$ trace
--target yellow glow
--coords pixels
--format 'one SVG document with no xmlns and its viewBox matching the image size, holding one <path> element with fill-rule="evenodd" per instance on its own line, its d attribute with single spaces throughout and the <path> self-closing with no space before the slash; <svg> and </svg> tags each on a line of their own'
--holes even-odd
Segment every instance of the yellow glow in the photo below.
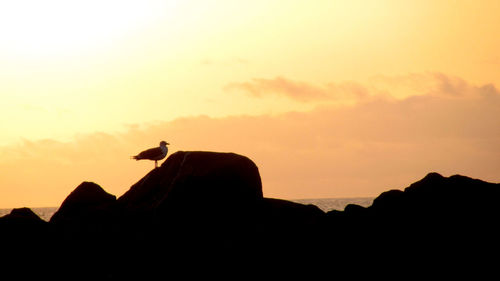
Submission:
<svg viewBox="0 0 500 281">
<path fill-rule="evenodd" d="M 28 0 L 4 1 L 0 5 L 0 33 L 4 42 L 0 48 L 8 48 L 8 51 L 26 55 L 57 55 L 80 52 L 90 48 L 97 48 L 103 45 L 108 45 L 128 33 L 133 32 L 167 14 L 172 16 L 173 1 L 155 1 L 120 1 L 116 0 L 102 1 L 95 0 L 77 1 L 51 0 L 44 1 Z"/>
<path fill-rule="evenodd" d="M 32 161 L 29 154 L 20 156 L 18 166 L 5 162 L 2 152 L 26 142 L 37 142 L 46 139 L 72 144 L 79 137 L 101 132 L 115 136 L 138 126 L 149 126 L 182 118 L 202 116 L 224 120 L 246 116 L 273 118 L 297 112 L 306 114 L 331 107 L 348 110 L 347 104 L 355 107 L 373 97 L 385 96 L 395 100 L 418 96 L 422 98 L 445 91 L 491 94 L 500 87 L 500 20 L 500 0 L 467 1 L 333 0 L 302 1 L 297 0 L 14 0 L 0 2 L 0 166 L 0 188 L 11 188 L 20 193 L 10 199 L 12 203 L 30 193 L 28 181 L 19 181 L 20 176 L 5 180 L 1 171 L 24 169 L 23 163 Z M 200 142 L 190 145 L 190 149 L 240 150 L 235 138 L 228 138 L 219 146 L 207 147 L 204 137 L 196 135 Z M 152 143 L 163 137 L 163 130 L 154 134 L 145 133 L 124 151 Z M 282 186 L 290 186 L 277 175 L 279 163 L 266 161 L 264 173 Z M 72 177 L 66 188 L 73 188 L 77 181 L 92 177 L 93 169 Z M 42 177 L 48 169 L 59 170 L 44 162 L 33 167 L 36 176 Z M 339 151 L 345 161 L 353 158 L 348 153 L 358 146 L 348 142 L 343 150 Z M 118 180 L 106 174 L 106 185 L 118 186 Z M 247 90 L 252 87 L 267 91 L 257 97 Z M 294 126 L 300 119 L 282 123 L 283 127 Z M 234 131 L 229 125 L 215 132 Z M 180 142 L 171 141 L 179 146 L 191 138 L 187 136 Z M 304 92 L 315 93 L 318 98 L 306 97 Z M 185 129 L 181 128 L 165 138 L 173 137 Z M 269 148 L 270 152 L 282 146 L 281 142 Z M 1 191 L 0 197 L 6 198 L 10 191 Z M 69 192 L 58 187 L 61 197 Z M 396 146 L 387 145 L 387 151 L 391 152 Z M 134 180 L 144 171 L 139 171 L 130 181 Z M 192 129 L 198 131 L 202 126 L 193 125 Z M 82 154 L 76 161 L 83 161 L 86 156 Z M 69 162 L 66 173 L 73 170 Z M 270 158 L 282 156 L 263 154 Z M 302 157 L 312 157 L 314 151 Z M 328 164 L 332 159 L 320 159 Z"/>
</svg>

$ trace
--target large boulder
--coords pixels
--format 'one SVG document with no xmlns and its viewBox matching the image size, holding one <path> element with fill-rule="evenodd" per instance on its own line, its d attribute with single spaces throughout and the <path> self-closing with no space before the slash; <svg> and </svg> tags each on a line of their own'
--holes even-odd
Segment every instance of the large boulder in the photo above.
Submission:
<svg viewBox="0 0 500 281">
<path fill-rule="evenodd" d="M 308 230 L 319 225 L 323 221 L 325 213 L 315 205 L 309 204 L 303 204 L 281 199 L 271 198 L 264 198 L 264 199 L 261 205 L 261 215 L 262 213 L 261 221 L 263 224 L 273 228 L 282 229 L 288 231 L 297 231 Z"/>
<path fill-rule="evenodd" d="M 496 217 L 500 214 L 500 209 L 498 202 L 500 195 L 500 184 L 490 183 L 460 175 L 456 175 L 449 177 L 444 177 L 437 173 L 430 173 L 422 179 L 412 184 L 403 191 L 397 190 L 391 190 L 383 193 L 374 200 L 370 208 L 375 214 L 403 219 L 412 223 L 416 220 L 435 223 L 441 225 L 449 222 L 472 223 L 475 221 Z"/>
<path fill-rule="evenodd" d="M 10 253 L 21 252 L 24 250 L 33 250 L 38 249 L 50 234 L 49 230 L 49 226 L 47 222 L 43 220 L 35 213 L 30 209 L 25 207 L 23 208 L 15 208 L 8 214 L 0 218 L 0 240 L 3 244 L 2 249 L 2 253 L 8 256 L 9 251 L 13 251 Z"/>
<path fill-rule="evenodd" d="M 2 280 L 33 280 L 40 277 L 43 272 L 40 268 L 48 268 L 52 265 L 53 259 L 47 259 L 53 252 L 53 233 L 48 222 L 43 220 L 29 208 L 24 207 L 14 209 L 8 214 L 0 218 L 0 238 L 1 244 L 0 273 Z"/>
<path fill-rule="evenodd" d="M 355 247 L 385 254 L 393 258 L 391 262 L 397 261 L 397 257 L 403 257 L 407 260 L 416 259 L 424 255 L 428 259 L 436 258 L 459 259 L 465 259 L 471 252 L 478 256 L 482 248 L 498 245 L 496 241 L 500 233 L 496 224 L 500 218 L 500 206 L 498 202 L 500 195 L 500 184 L 490 183 L 468 177 L 457 175 L 445 177 L 437 173 L 430 173 L 420 180 L 412 184 L 403 190 L 391 190 L 384 192 L 374 199 L 373 204 L 367 208 L 347 208 L 344 212 L 332 211 L 327 214 L 328 222 L 328 228 L 331 232 L 338 231 L 337 240 L 344 240 L 352 242 L 347 244 L 346 251 L 351 250 Z"/>
<path fill-rule="evenodd" d="M 92 182 L 83 182 L 72 192 L 68 196 L 63 202 L 59 208 L 50 219 L 50 223 L 61 224 L 95 223 L 108 218 L 112 212 L 111 211 L 116 201 L 116 197 L 113 195 L 108 193 L 98 185 Z"/>
<path fill-rule="evenodd" d="M 372 205 L 367 208 L 353 205 L 347 206 L 345 212 L 333 211 L 328 212 L 328 217 L 337 219 L 341 217 L 346 218 L 352 222 L 358 218 L 368 219 L 370 223 L 387 223 L 388 227 L 395 226 L 413 225 L 414 228 L 428 226 L 440 228 L 444 228 L 454 224 L 464 225 L 469 224 L 485 223 L 500 217 L 500 207 L 498 203 L 500 196 L 500 184 L 487 182 L 460 175 L 445 177 L 437 173 L 430 173 L 422 179 L 412 184 L 403 190 L 392 189 L 384 192 L 374 199 Z"/>
<path fill-rule="evenodd" d="M 46 224 L 47 223 L 43 220 L 35 213 L 29 208 L 24 207 L 22 208 L 16 208 L 12 209 L 10 213 L 0 218 L 0 225 L 12 227 L 38 227 Z"/>
<path fill-rule="evenodd" d="M 168 216 L 168 221 L 180 221 L 216 223 L 228 223 L 234 220 L 240 220 L 254 211 L 263 196 L 261 179 L 257 166 L 247 157 L 232 153 L 225 153 L 194 151 L 190 152 L 180 151 L 173 154 L 158 168 L 151 171 L 117 200 L 120 208 L 128 216 L 134 217 L 155 216 L 165 220 Z"/>
<path fill-rule="evenodd" d="M 303 204 L 281 199 L 271 198 L 264 198 L 260 206 L 259 214 L 260 214 L 257 224 L 258 230 L 262 232 L 262 237 L 265 237 L 265 243 L 270 243 L 274 248 L 279 245 L 287 247 L 295 243 L 299 240 L 303 240 L 304 244 L 296 244 L 294 248 L 296 250 L 303 245 L 311 246 L 314 241 L 318 241 L 318 234 L 325 217 L 325 212 L 320 209 L 316 206 L 311 204 Z"/>
</svg>

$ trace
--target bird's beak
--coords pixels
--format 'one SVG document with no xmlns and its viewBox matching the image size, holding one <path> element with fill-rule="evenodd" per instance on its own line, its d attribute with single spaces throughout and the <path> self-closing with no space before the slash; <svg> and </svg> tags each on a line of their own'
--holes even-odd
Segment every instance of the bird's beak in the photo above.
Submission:
<svg viewBox="0 0 500 281">
<path fill-rule="evenodd" d="M 166 145 L 170 145 L 170 143 L 166 143 Z"/>
</svg>

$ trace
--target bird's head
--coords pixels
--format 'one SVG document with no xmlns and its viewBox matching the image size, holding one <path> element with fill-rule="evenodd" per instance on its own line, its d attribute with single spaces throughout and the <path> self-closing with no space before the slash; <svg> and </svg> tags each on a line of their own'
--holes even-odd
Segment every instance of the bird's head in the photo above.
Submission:
<svg viewBox="0 0 500 281">
<path fill-rule="evenodd" d="M 170 144 L 164 141 L 161 141 L 160 144 L 160 146 L 165 146 Z"/>
</svg>

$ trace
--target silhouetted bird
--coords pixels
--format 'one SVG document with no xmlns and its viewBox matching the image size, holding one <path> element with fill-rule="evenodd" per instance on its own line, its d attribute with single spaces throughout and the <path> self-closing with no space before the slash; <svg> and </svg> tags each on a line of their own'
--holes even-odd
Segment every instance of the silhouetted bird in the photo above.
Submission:
<svg viewBox="0 0 500 281">
<path fill-rule="evenodd" d="M 149 160 L 154 160 L 155 162 L 155 168 L 157 168 L 157 161 L 163 159 L 167 155 L 168 151 L 167 145 L 169 145 L 170 144 L 164 141 L 161 141 L 159 147 L 148 149 L 144 151 L 141 152 L 135 156 L 131 156 L 131 159 L 140 160 L 146 159 Z"/>
</svg>

